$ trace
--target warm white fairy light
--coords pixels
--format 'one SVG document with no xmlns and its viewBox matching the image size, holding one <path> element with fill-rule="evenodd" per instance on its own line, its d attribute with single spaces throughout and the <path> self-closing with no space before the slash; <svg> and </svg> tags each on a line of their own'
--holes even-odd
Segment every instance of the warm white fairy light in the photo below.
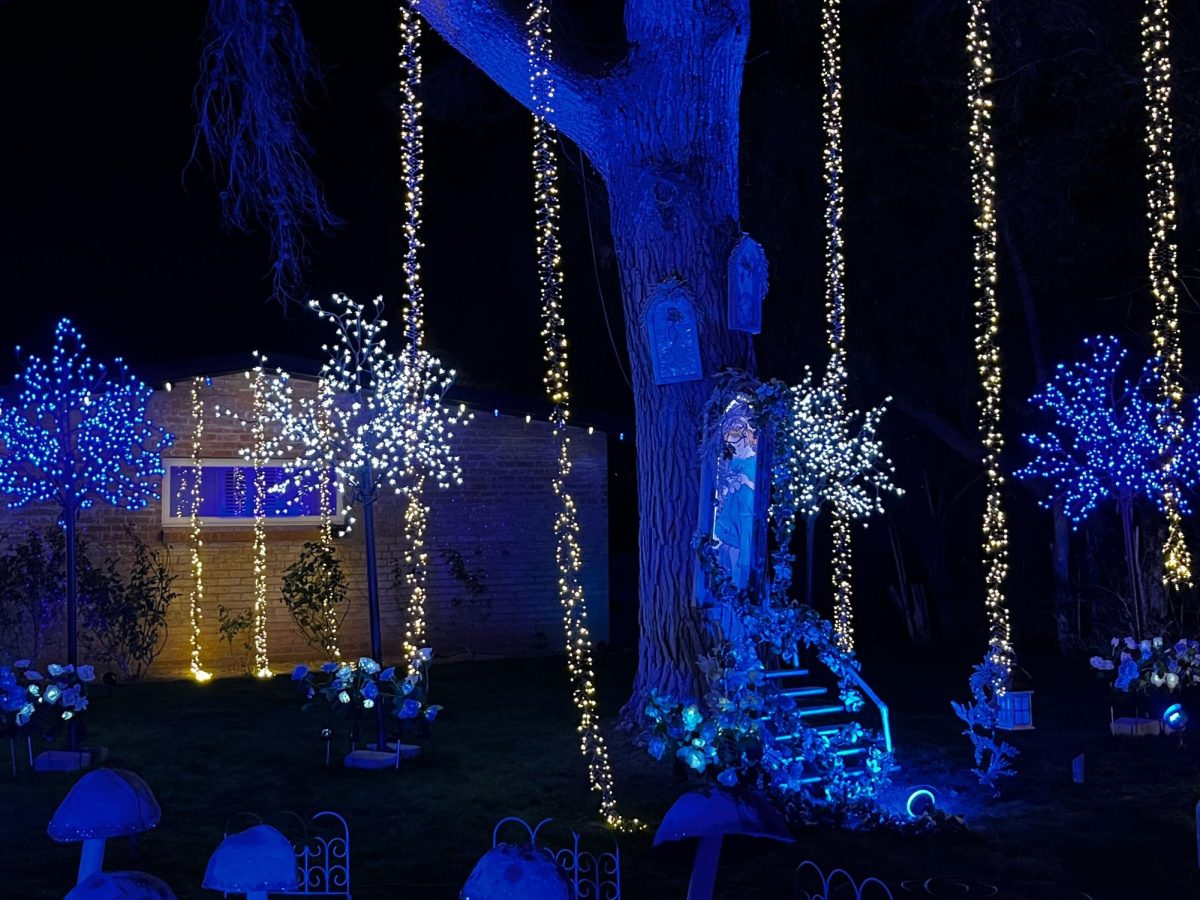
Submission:
<svg viewBox="0 0 1200 900">
<path fill-rule="evenodd" d="M 637 819 L 625 820 L 618 812 L 610 763 L 598 716 L 591 638 L 587 620 L 587 603 L 579 576 L 582 563 L 577 510 L 565 483 L 571 469 L 567 424 L 569 415 L 568 353 L 562 291 L 563 274 L 559 233 L 558 169 L 555 154 L 556 130 L 551 121 L 555 88 L 550 68 L 552 50 L 549 0 L 529 0 L 527 7 L 527 38 L 534 131 L 533 167 L 535 184 L 536 236 L 546 370 L 544 383 L 553 408 L 550 420 L 557 451 L 557 472 L 551 483 L 562 505 L 555 519 L 556 559 L 559 570 L 559 595 L 563 613 L 568 669 L 580 718 L 579 735 L 592 789 L 600 795 L 600 811 L 608 825 L 618 828 L 640 828 Z"/>
<path fill-rule="evenodd" d="M 830 370 L 837 376 L 839 405 L 845 405 L 845 358 L 844 237 L 841 225 L 843 209 L 842 95 L 841 64 L 841 0 L 822 0 L 822 63 L 824 151 L 824 178 L 826 190 L 825 235 L 827 338 L 831 353 Z M 834 625 L 837 643 L 845 650 L 853 650 L 852 544 L 849 517 L 840 506 L 834 505 L 833 512 L 832 574 Z"/>
<path fill-rule="evenodd" d="M 418 477 L 411 490 L 407 492 L 403 523 L 404 552 L 403 579 L 408 591 L 408 613 L 403 645 L 405 657 L 409 662 L 410 675 L 419 671 L 421 662 L 419 651 L 425 644 L 426 622 L 425 618 L 426 580 L 428 557 L 425 547 L 428 508 L 424 504 L 422 493 L 425 479 Z"/>
<path fill-rule="evenodd" d="M 969 60 L 968 101 L 971 115 L 970 136 L 972 197 L 976 208 L 974 222 L 975 348 L 983 392 L 979 418 L 983 444 L 987 491 L 982 527 L 982 541 L 989 634 L 988 660 L 997 667 L 993 687 L 999 695 L 1006 690 L 1013 661 L 1010 618 L 1004 588 L 1008 571 L 1008 532 L 1002 500 L 1004 478 L 999 465 L 1004 442 L 1001 427 L 1002 374 L 998 338 L 1000 317 L 996 291 L 997 277 L 996 162 L 992 138 L 992 101 L 988 95 L 993 78 L 990 28 L 986 17 L 988 0 L 970 0 L 967 47 Z"/>
<path fill-rule="evenodd" d="M 258 366 L 246 374 L 251 386 L 252 403 L 251 433 L 253 452 L 252 460 L 254 481 L 253 502 L 253 569 L 254 581 L 253 626 L 254 674 L 260 678 L 272 678 L 267 649 L 267 557 L 266 534 L 266 496 L 267 488 L 265 467 L 271 457 L 266 428 L 267 418 L 266 377 L 261 360 Z"/>
<path fill-rule="evenodd" d="M 189 592 L 190 655 L 190 673 L 195 680 L 202 683 L 211 679 L 211 673 L 203 669 L 201 635 L 203 616 L 204 590 L 202 552 L 203 545 L 200 512 L 203 468 L 202 463 L 202 445 L 205 421 L 201 391 L 203 379 L 198 376 L 191 381 L 192 449 L 192 475 L 189 500 L 189 543 L 192 586 Z"/>
<path fill-rule="evenodd" d="M 400 49 L 401 173 L 405 191 L 405 251 L 403 261 L 405 277 L 405 366 L 419 370 L 423 343 L 423 290 L 420 279 L 419 254 L 423 245 L 420 234 L 423 203 L 423 127 L 421 122 L 422 104 L 419 98 L 422 70 L 420 51 L 421 21 L 416 12 L 420 0 L 408 0 L 400 5 Z M 428 510 L 423 500 L 424 474 L 417 473 L 408 488 L 404 517 L 404 580 L 408 594 L 408 611 L 403 650 L 412 674 L 418 671 L 421 663 L 418 652 L 426 642 L 425 605 L 428 557 L 425 548 Z M 411 408 L 419 398 L 412 397 L 404 402 Z"/>
<path fill-rule="evenodd" d="M 1181 371 L 1182 367 L 1177 289 L 1178 273 L 1177 267 L 1175 174 L 1172 156 L 1173 122 L 1170 108 L 1171 86 L 1170 31 L 1168 0 L 1146 0 L 1146 12 L 1141 21 L 1145 96 L 1147 118 L 1145 139 L 1149 157 L 1146 168 L 1149 230 L 1150 234 L 1149 273 L 1154 302 L 1153 343 L 1157 373 L 1164 447 L 1162 470 L 1164 474 L 1162 503 L 1169 528 L 1163 550 L 1165 585 L 1176 588 L 1190 587 L 1192 575 L 1190 554 L 1183 536 L 1180 487 L 1175 471 L 1183 436 Z"/>
<path fill-rule="evenodd" d="M 334 489 L 328 470 L 319 477 L 318 498 L 320 522 L 319 527 L 319 543 L 327 554 L 333 554 L 332 508 L 334 503 Z M 325 626 L 322 631 L 325 652 L 330 660 L 341 660 L 341 655 L 338 631 L 338 620 L 335 608 L 329 596 L 324 594 L 321 599 L 322 616 Z M 320 441 L 327 443 L 330 439 L 330 425 L 322 407 L 317 406 L 314 424 Z M 268 417 L 271 413 L 271 399 L 279 396 L 278 389 L 284 380 L 277 376 L 272 384 L 276 389 L 267 395 Z M 321 389 L 318 384 L 318 396 Z"/>
</svg>

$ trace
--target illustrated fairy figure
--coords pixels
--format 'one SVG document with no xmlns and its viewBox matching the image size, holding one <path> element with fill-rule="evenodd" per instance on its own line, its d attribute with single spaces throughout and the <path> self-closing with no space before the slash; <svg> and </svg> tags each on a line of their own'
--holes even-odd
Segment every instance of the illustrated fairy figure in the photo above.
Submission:
<svg viewBox="0 0 1200 900">
<path fill-rule="evenodd" d="M 716 473 L 716 511 L 712 535 L 718 542 L 718 556 L 738 589 L 747 587 L 753 556 L 752 548 L 754 529 L 755 482 L 757 458 L 757 436 L 744 405 L 735 402 L 727 412 L 722 423 L 722 447 Z"/>
</svg>

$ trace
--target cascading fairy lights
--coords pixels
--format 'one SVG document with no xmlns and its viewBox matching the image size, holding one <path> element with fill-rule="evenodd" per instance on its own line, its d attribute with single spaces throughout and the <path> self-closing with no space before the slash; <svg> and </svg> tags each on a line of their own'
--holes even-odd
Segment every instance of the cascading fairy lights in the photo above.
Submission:
<svg viewBox="0 0 1200 900">
<path fill-rule="evenodd" d="M 1182 361 L 1179 327 L 1177 271 L 1175 172 L 1172 158 L 1173 124 L 1170 108 L 1171 86 L 1170 32 L 1168 0 L 1146 0 L 1146 11 L 1141 21 L 1145 96 L 1147 118 L 1145 139 L 1148 152 L 1146 169 L 1149 229 L 1150 233 L 1149 274 L 1156 309 L 1153 321 L 1153 347 L 1157 372 L 1163 449 L 1162 505 L 1169 528 L 1163 550 L 1163 582 L 1169 587 L 1179 588 L 1191 586 L 1191 558 L 1183 535 L 1180 487 L 1176 471 L 1184 430 L 1182 414 L 1183 391 L 1181 383 Z"/>
<path fill-rule="evenodd" d="M 838 403 L 844 408 L 846 401 L 845 347 L 844 240 L 841 224 L 843 208 L 843 163 L 842 144 L 843 122 L 841 110 L 841 0 L 823 0 L 821 21 L 822 37 L 822 61 L 824 152 L 824 178 L 826 190 L 825 236 L 827 339 L 831 354 L 829 366 L 838 386 Z M 834 627 L 838 645 L 847 652 L 853 649 L 852 539 L 849 516 L 837 506 L 833 510 L 832 574 Z"/>
<path fill-rule="evenodd" d="M 328 554 L 333 555 L 332 507 L 335 499 L 334 488 L 330 471 L 319 474 L 318 486 L 319 522 L 319 543 Z M 338 619 L 329 595 L 321 597 L 322 618 L 325 625 L 323 632 L 325 645 L 324 649 L 330 660 L 341 660 L 338 632 Z M 318 404 L 315 408 L 314 426 L 319 440 L 324 443 L 331 441 L 331 426 L 326 410 Z M 273 413 L 271 400 L 279 396 L 278 388 L 282 387 L 285 380 L 278 376 L 271 384 L 277 389 L 268 394 L 267 401 L 268 416 Z M 322 392 L 324 387 L 319 383 L 317 389 L 318 397 Z"/>
<path fill-rule="evenodd" d="M 1001 429 L 1002 374 L 998 338 L 1000 316 L 997 295 L 996 161 L 992 139 L 992 101 L 988 95 L 993 78 L 990 30 L 986 16 L 989 0 L 970 0 L 967 47 L 969 61 L 968 102 L 971 115 L 970 140 L 972 198 L 975 206 L 973 243 L 975 299 L 975 350 L 983 391 L 979 419 L 983 445 L 987 492 L 982 527 L 982 548 L 985 567 L 986 603 L 989 628 L 988 662 L 994 665 L 993 688 L 998 696 L 1006 691 L 1013 661 L 1010 617 L 1004 590 L 1008 569 L 1008 530 L 1002 502 L 1004 479 L 999 463 L 1004 444 Z"/>
<path fill-rule="evenodd" d="M 254 673 L 259 678 L 272 678 L 267 649 L 267 575 L 266 518 L 266 497 L 267 487 L 265 466 L 269 460 L 269 448 L 266 430 L 267 414 L 266 377 L 260 356 L 260 362 L 252 371 L 245 374 L 251 385 L 252 405 L 251 433 L 253 452 L 253 470 L 254 488 L 252 497 L 254 522 L 253 531 L 253 563 L 254 585 L 253 620 Z"/>
<path fill-rule="evenodd" d="M 191 409 L 193 428 L 191 448 L 192 475 L 190 487 L 189 543 L 192 578 L 192 587 L 189 593 L 190 653 L 190 673 L 195 680 L 202 683 L 210 680 L 211 674 L 202 667 L 202 632 L 204 590 L 202 552 L 203 544 L 200 514 L 203 469 L 202 460 L 202 445 L 205 421 L 201 391 L 203 379 L 196 376 L 191 383 Z M 180 492 L 184 485 L 181 479 Z"/>
<path fill-rule="evenodd" d="M 425 622 L 426 575 L 428 560 L 425 544 L 428 511 L 422 499 L 424 477 L 418 476 L 407 495 L 403 521 L 404 553 L 404 582 L 408 590 L 408 619 L 405 629 L 403 649 L 411 675 L 421 671 L 420 649 L 425 645 Z"/>
<path fill-rule="evenodd" d="M 423 345 L 423 290 L 420 279 L 419 254 L 423 246 L 420 235 L 423 204 L 423 127 L 421 121 L 422 104 L 419 98 L 422 70 L 420 51 L 421 21 L 416 11 L 420 0 L 408 0 L 400 5 L 400 46 L 401 174 L 405 189 L 405 250 L 403 260 L 405 279 L 405 366 L 418 369 Z M 427 573 L 427 554 L 425 550 L 428 510 L 423 501 L 424 475 L 417 474 L 406 487 L 407 499 L 404 515 L 404 579 L 408 592 L 408 612 L 404 643 L 404 650 L 411 675 L 420 670 L 419 650 L 426 642 L 425 602 Z M 424 397 L 414 396 L 404 401 L 409 407 L 423 405 Z"/>
<path fill-rule="evenodd" d="M 562 292 L 563 275 L 559 231 L 558 169 L 555 154 L 556 128 L 551 124 L 555 87 L 550 68 L 552 54 L 549 0 L 527 0 L 527 43 L 534 140 L 533 159 L 536 238 L 546 369 L 544 383 L 553 408 L 550 419 L 557 453 L 557 472 L 551 484 L 562 505 L 555 518 L 556 560 L 559 570 L 559 595 L 563 612 L 568 668 L 572 683 L 574 701 L 580 713 L 579 735 L 592 789 L 599 794 L 601 815 L 612 828 L 640 828 L 637 819 L 624 819 L 618 812 L 608 751 L 599 725 L 591 638 L 587 621 L 587 603 L 579 576 L 582 563 L 577 510 L 565 483 L 571 471 L 570 440 L 566 430 L 569 416 L 568 351 Z"/>
</svg>

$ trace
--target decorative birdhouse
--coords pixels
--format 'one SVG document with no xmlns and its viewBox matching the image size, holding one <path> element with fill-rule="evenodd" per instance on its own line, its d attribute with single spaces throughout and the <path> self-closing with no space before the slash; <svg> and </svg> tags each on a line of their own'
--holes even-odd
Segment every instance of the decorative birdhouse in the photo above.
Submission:
<svg viewBox="0 0 1200 900">
<path fill-rule="evenodd" d="M 699 380 L 702 376 L 696 316 L 692 301 L 686 289 L 676 279 L 670 279 L 655 288 L 646 308 L 644 324 L 650 347 L 655 384 L 662 385 Z"/>
<path fill-rule="evenodd" d="M 762 304 L 768 290 L 768 266 L 765 252 L 761 245 L 748 235 L 742 235 L 732 251 L 728 260 L 727 283 L 727 325 L 729 329 L 756 334 L 761 333 L 762 319 Z"/>
<path fill-rule="evenodd" d="M 999 711 L 997 723 L 997 727 L 1004 730 L 1030 730 L 1034 729 L 1032 713 L 1032 690 L 1013 690 L 1009 689 L 999 700 Z"/>
</svg>

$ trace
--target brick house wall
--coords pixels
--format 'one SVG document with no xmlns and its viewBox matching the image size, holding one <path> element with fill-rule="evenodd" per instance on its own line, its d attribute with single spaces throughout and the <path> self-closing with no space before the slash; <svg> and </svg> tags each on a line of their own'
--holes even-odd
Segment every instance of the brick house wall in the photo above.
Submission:
<svg viewBox="0 0 1200 900">
<path fill-rule="evenodd" d="M 454 448 L 462 463 L 462 486 L 427 490 L 429 571 L 426 611 L 428 641 L 439 658 L 470 652 L 481 655 L 518 655 L 561 650 L 562 638 L 553 521 L 558 504 L 550 485 L 556 462 L 550 424 L 476 409 L 473 421 L 455 432 Z M 169 611 L 167 642 L 151 673 L 160 677 L 186 673 L 189 657 L 188 595 L 192 585 L 188 521 L 164 525 L 161 502 L 134 513 L 100 506 L 81 513 L 79 529 L 95 562 L 128 549 L 130 527 L 152 547 L 168 551 L 178 595 Z M 574 465 L 569 484 L 579 515 L 590 623 L 595 640 L 608 638 L 608 517 L 606 436 L 575 427 L 570 429 Z M 245 665 L 240 637 L 232 652 L 218 637 L 218 604 L 238 613 L 253 605 L 252 530 L 249 526 L 209 526 L 203 530 L 204 600 L 202 633 L 203 665 L 214 672 L 234 671 Z M 283 572 L 297 557 L 303 542 L 317 538 L 317 527 L 270 520 L 267 529 L 268 589 L 268 655 L 277 672 L 298 661 L 320 661 L 320 650 L 306 646 L 279 597 Z M 408 596 L 393 587 L 392 566 L 402 553 L 402 502 L 391 495 L 378 502 L 376 514 L 384 657 L 399 658 Z M 205 424 L 201 457 L 238 462 L 238 450 L 250 443 L 247 431 L 234 418 L 213 416 L 214 406 L 246 412 L 252 407 L 248 380 L 242 374 L 213 377 L 201 395 L 205 403 Z M 349 604 L 340 632 L 344 656 L 366 655 L 369 647 L 364 548 L 360 526 L 335 542 L 349 586 Z M 189 383 L 155 392 L 149 404 L 150 417 L 176 437 L 164 455 L 164 464 L 191 458 L 193 426 Z M 10 543 L 31 528 L 46 528 L 55 521 L 56 510 L 46 506 L 0 511 L 0 535 Z M 478 604 L 455 604 L 467 594 L 450 572 L 442 551 L 452 548 L 461 553 L 469 570 L 480 573 L 487 588 Z M 297 394 L 314 387 L 295 379 Z"/>
</svg>

